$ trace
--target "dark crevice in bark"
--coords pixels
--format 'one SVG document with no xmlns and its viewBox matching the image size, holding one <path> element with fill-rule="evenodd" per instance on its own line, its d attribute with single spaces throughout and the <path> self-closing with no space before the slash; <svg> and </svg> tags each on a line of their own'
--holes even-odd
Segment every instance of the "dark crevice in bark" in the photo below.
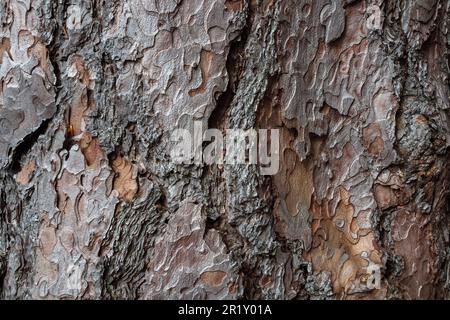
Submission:
<svg viewBox="0 0 450 320">
<path fill-rule="evenodd" d="M 156 238 L 159 233 L 164 231 L 165 221 L 164 217 L 166 212 L 165 208 L 158 205 L 163 196 L 158 192 L 148 194 L 148 198 L 138 203 L 119 203 L 117 207 L 117 212 L 102 244 L 103 252 L 112 251 L 102 264 L 104 268 L 102 278 L 103 280 L 102 297 L 109 299 L 135 299 L 139 298 L 139 289 L 144 281 L 146 266 L 153 252 L 153 248 Z"/>
<path fill-rule="evenodd" d="M 38 140 L 40 136 L 45 135 L 52 119 L 48 119 L 43 121 L 37 130 L 36 130 L 24 138 L 22 142 L 15 148 L 11 157 L 11 162 L 9 168 L 12 174 L 18 173 L 21 169 L 21 161 L 22 157 L 26 155 L 31 150 L 34 145 Z"/>
<path fill-rule="evenodd" d="M 230 44 L 229 52 L 227 56 L 226 67 L 228 78 L 227 88 L 224 92 L 220 94 L 216 100 L 216 106 L 212 112 L 208 120 L 208 128 L 213 128 L 221 130 L 225 135 L 228 124 L 228 118 L 229 110 L 234 99 L 240 80 L 240 76 L 243 71 L 245 62 L 244 57 L 244 52 L 251 29 L 252 18 L 248 8 L 246 22 L 239 34 Z M 226 214 L 220 214 L 216 217 L 208 216 L 205 230 L 205 234 L 209 229 L 215 229 L 219 231 L 228 250 L 235 240 L 229 238 L 229 232 L 232 227 L 227 223 Z M 216 165 L 206 166 L 203 172 L 203 180 L 212 173 L 220 183 L 225 183 L 223 176 L 224 170 Z M 223 200 L 225 204 L 227 200 L 225 197 Z M 235 231 L 235 235 L 237 236 L 239 232 Z"/>
<path fill-rule="evenodd" d="M 8 261 L 7 256 L 8 256 L 10 236 L 9 235 L 9 228 L 11 221 L 11 213 L 8 209 L 8 203 L 7 199 L 9 190 L 7 188 L 8 179 L 11 179 L 4 172 L 0 172 L 0 178 L 3 183 L 0 187 L 0 297 L 3 298 L 3 281 L 6 274 Z"/>
<path fill-rule="evenodd" d="M 3 181 L 0 185 L 0 298 L 5 300 L 5 287 L 4 278 L 6 275 L 8 262 L 8 258 L 12 245 L 21 245 L 22 239 L 21 235 L 17 233 L 18 228 L 13 225 L 13 221 L 20 221 L 20 216 L 22 203 L 18 196 L 17 184 L 11 174 L 6 171 L 0 171 L 0 181 Z M 26 258 L 22 258 L 22 267 L 17 271 L 16 278 L 19 279 L 25 279 L 25 275 L 30 270 L 27 270 Z"/>
<path fill-rule="evenodd" d="M 208 127 L 220 129 L 225 136 L 226 130 L 230 125 L 229 120 L 231 107 L 234 102 L 237 91 L 245 69 L 246 59 L 245 50 L 248 45 L 248 41 L 253 28 L 253 23 L 257 10 L 250 5 L 247 9 L 246 23 L 239 35 L 231 44 L 227 58 L 226 65 L 228 76 L 228 83 L 226 91 L 221 94 L 217 100 L 216 106 L 208 120 Z M 258 283 L 259 278 L 255 271 L 255 266 L 251 263 L 247 263 L 245 255 L 244 248 L 250 245 L 242 234 L 238 230 L 237 225 L 232 225 L 228 220 L 228 201 L 226 192 L 222 193 L 218 192 L 223 197 L 220 201 L 225 211 L 213 215 L 215 216 L 208 215 L 206 222 L 205 235 L 209 230 L 214 229 L 218 231 L 225 246 L 232 259 L 237 265 L 240 276 L 243 280 L 243 291 L 241 299 L 250 299 L 263 296 L 261 295 Z M 208 166 L 203 172 L 203 181 L 210 179 L 217 181 L 206 185 L 217 186 L 221 184 L 226 188 L 226 181 L 224 167 L 215 166 Z M 216 207 L 217 212 L 221 209 Z"/>
<path fill-rule="evenodd" d="M 38 140 L 40 136 L 45 134 L 50 126 L 53 117 L 43 121 L 36 130 L 24 138 L 22 142 L 13 151 L 9 168 L 13 174 L 18 173 L 21 169 L 21 164 L 20 162 L 23 156 L 27 154 Z M 49 49 L 48 53 L 49 57 L 49 61 L 52 65 L 56 81 L 54 85 L 55 93 L 55 101 L 56 107 L 58 110 L 58 100 L 60 89 L 62 88 L 61 73 L 58 63 L 59 59 L 58 51 L 61 44 L 61 29 L 58 18 L 53 29 L 51 41 L 48 47 Z M 52 7 L 53 15 L 55 15 L 60 4 L 55 3 Z M 65 5 L 64 1 L 61 5 Z"/>
<path fill-rule="evenodd" d="M 245 47 L 252 27 L 251 22 L 252 18 L 250 13 L 247 13 L 246 23 L 237 38 L 231 42 L 228 55 L 227 54 L 226 68 L 228 76 L 228 82 L 226 91 L 219 95 L 219 96 L 216 100 L 216 106 L 208 120 L 208 127 L 211 128 L 224 129 L 228 123 L 227 118 L 229 110 L 239 84 L 241 74 L 243 70 L 245 62 L 244 57 Z"/>
</svg>

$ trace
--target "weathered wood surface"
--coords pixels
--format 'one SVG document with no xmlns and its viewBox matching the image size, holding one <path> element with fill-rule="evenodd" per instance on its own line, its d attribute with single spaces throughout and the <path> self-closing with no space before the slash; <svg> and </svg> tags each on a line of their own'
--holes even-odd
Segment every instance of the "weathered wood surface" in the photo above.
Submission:
<svg viewBox="0 0 450 320">
<path fill-rule="evenodd" d="M 275 299 L 448 298 L 449 272 L 449 94 L 450 1 L 442 0 L 184 0 L 2 0 L 0 7 L 0 274 L 2 299 L 60 299 L 250 298 Z M 170 161 L 167 149 L 170 133 L 175 127 L 188 127 L 193 119 L 201 120 L 206 128 L 277 128 L 281 130 L 281 170 L 273 177 L 262 176 L 253 166 L 176 165 Z M 381 286 L 375 289 L 367 283 L 370 270 L 381 270 Z"/>
</svg>

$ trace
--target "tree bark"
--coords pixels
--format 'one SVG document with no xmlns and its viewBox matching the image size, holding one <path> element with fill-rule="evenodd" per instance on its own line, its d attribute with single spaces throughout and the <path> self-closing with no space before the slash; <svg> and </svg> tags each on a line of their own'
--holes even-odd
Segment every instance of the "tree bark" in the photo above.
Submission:
<svg viewBox="0 0 450 320">
<path fill-rule="evenodd" d="M 391 299 L 424 299 L 449 298 L 449 144 L 450 140 L 449 97 L 450 0 L 119 0 L 1 0 L 0 9 L 0 289 L 2 299 Z M 275 176 L 263 176 L 256 166 L 181 165 L 171 162 L 168 146 L 173 128 L 190 128 L 194 119 L 203 122 L 203 128 L 280 129 L 280 170 Z M 374 288 L 372 281 L 379 271 L 380 281 Z"/>
</svg>

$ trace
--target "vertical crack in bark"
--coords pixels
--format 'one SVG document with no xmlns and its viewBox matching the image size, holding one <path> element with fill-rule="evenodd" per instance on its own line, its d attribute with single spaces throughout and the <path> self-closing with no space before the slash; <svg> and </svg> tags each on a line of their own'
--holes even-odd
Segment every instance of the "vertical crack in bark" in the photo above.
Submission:
<svg viewBox="0 0 450 320">
<path fill-rule="evenodd" d="M 9 166 L 10 171 L 12 176 L 16 174 L 21 171 L 22 167 L 21 162 L 22 158 L 28 154 L 32 150 L 33 146 L 37 143 L 38 139 L 46 134 L 52 120 L 51 118 L 43 121 L 39 127 L 33 132 L 24 138 L 22 142 L 15 148 L 11 157 L 11 162 Z"/>
<path fill-rule="evenodd" d="M 230 44 L 226 61 L 226 68 L 228 77 L 226 90 L 216 99 L 216 106 L 212 112 L 208 120 L 208 128 L 221 130 L 225 137 L 227 127 L 229 123 L 229 111 L 234 99 L 245 64 L 244 53 L 248 37 L 252 27 L 252 20 L 255 14 L 251 12 L 252 9 L 246 2 L 244 10 L 246 11 L 246 23 L 236 38 Z M 207 200 L 213 193 L 217 198 L 211 200 L 211 205 L 215 207 L 215 212 L 210 212 L 208 215 L 206 232 L 212 228 L 220 231 L 224 241 L 229 251 L 233 247 L 242 242 L 242 240 L 238 240 L 228 233 L 231 233 L 239 237 L 237 232 L 231 227 L 227 221 L 226 214 L 226 195 L 223 191 L 216 188 L 221 186 L 225 183 L 223 166 L 209 165 L 203 171 L 203 180 L 218 181 L 215 183 L 205 183 L 204 186 L 213 186 L 215 190 L 205 190 Z M 222 208 L 218 208 L 214 201 L 218 201 Z"/>
</svg>

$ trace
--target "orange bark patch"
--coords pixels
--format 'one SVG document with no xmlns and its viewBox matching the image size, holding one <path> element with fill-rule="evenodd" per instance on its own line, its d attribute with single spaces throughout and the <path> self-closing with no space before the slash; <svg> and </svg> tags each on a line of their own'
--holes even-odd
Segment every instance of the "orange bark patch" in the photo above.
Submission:
<svg viewBox="0 0 450 320">
<path fill-rule="evenodd" d="M 74 100 L 69 110 L 69 114 L 68 119 L 69 124 L 68 127 L 70 128 L 69 133 L 74 136 L 78 135 L 83 132 L 82 126 L 84 115 L 88 108 L 88 100 L 86 92 L 86 89 L 79 89 L 83 92 L 74 97 Z"/>
<path fill-rule="evenodd" d="M 383 141 L 380 127 L 378 123 L 373 123 L 363 130 L 363 139 L 365 147 L 366 147 L 370 154 L 377 156 L 381 154 L 384 149 L 384 143 Z"/>
<path fill-rule="evenodd" d="M 207 83 L 210 76 L 210 72 L 213 58 L 214 58 L 214 54 L 210 51 L 202 50 L 201 55 L 200 64 L 200 68 L 202 77 L 202 81 L 201 85 L 197 88 L 189 91 L 189 95 L 192 97 L 198 94 L 202 94 L 206 91 Z"/>
<path fill-rule="evenodd" d="M 273 283 L 272 277 L 268 276 L 264 276 L 262 277 L 260 282 L 262 287 L 265 288 L 270 287 Z"/>
<path fill-rule="evenodd" d="M 427 224 L 427 218 L 420 214 L 404 210 L 400 210 L 396 212 L 394 220 L 392 224 L 392 231 L 395 253 L 401 256 L 404 260 L 404 270 L 400 280 L 401 285 L 405 292 L 406 299 L 431 299 L 435 290 L 433 285 L 436 274 L 436 259 L 433 255 L 432 246 L 432 232 L 430 224 Z"/>
<path fill-rule="evenodd" d="M 74 56 L 71 61 L 72 63 L 69 71 L 70 77 L 75 77 L 78 81 L 75 86 L 75 94 L 68 109 L 66 116 L 67 122 L 67 136 L 70 138 L 74 138 L 74 143 L 78 144 L 85 158 L 86 164 L 90 167 L 98 168 L 102 160 L 106 159 L 106 156 L 97 138 L 93 137 L 91 133 L 85 131 L 84 124 L 84 119 L 91 111 L 95 106 L 95 102 L 90 95 L 91 75 L 84 62 L 80 56 Z"/>
<path fill-rule="evenodd" d="M 0 64 L 3 62 L 3 60 L 2 62 L 4 52 L 8 53 L 10 56 L 10 47 L 11 49 L 10 40 L 7 38 L 1 38 L 0 45 Z"/>
<path fill-rule="evenodd" d="M 117 155 L 112 162 L 112 168 L 115 174 L 113 185 L 113 189 L 119 192 L 119 198 L 128 201 L 132 201 L 136 194 L 138 190 L 138 186 L 136 178 L 136 171 L 132 163 L 126 159 L 121 155 Z"/>
<path fill-rule="evenodd" d="M 70 194 L 74 186 L 77 186 L 79 182 L 77 177 L 70 173 L 66 170 L 64 170 L 61 176 L 57 181 L 55 188 L 58 194 L 57 201 L 57 206 L 62 213 L 66 213 L 70 212 L 73 208 L 74 200 L 70 198 L 75 196 Z"/>
<path fill-rule="evenodd" d="M 381 137 L 376 137 L 374 141 L 370 144 L 369 149 L 368 148 L 369 153 L 376 156 L 381 154 L 384 149 L 384 143 Z"/>
<path fill-rule="evenodd" d="M 227 275 L 225 272 L 221 271 L 208 271 L 203 273 L 202 273 L 200 277 L 203 282 L 210 286 L 215 287 L 220 287 L 223 283 Z"/>
<path fill-rule="evenodd" d="M 340 186 L 339 191 L 341 200 L 340 200 L 336 209 L 335 214 L 333 218 L 333 222 L 338 229 L 343 231 L 351 240 L 351 231 L 350 229 L 353 218 L 354 211 L 354 207 L 350 202 L 350 195 L 346 189 Z"/>
<path fill-rule="evenodd" d="M 48 56 L 48 50 L 44 43 L 40 42 L 41 41 L 36 41 L 34 45 L 28 50 L 29 53 L 37 58 L 42 69 L 46 72 L 48 72 L 50 68 Z"/>
<path fill-rule="evenodd" d="M 294 216 L 298 214 L 297 208 L 299 203 L 303 204 L 307 208 L 309 208 L 311 203 L 311 197 L 314 189 L 313 182 L 313 172 L 312 168 L 308 165 L 307 161 L 300 162 L 299 160 L 292 150 L 287 151 L 291 153 L 291 157 L 296 157 L 293 159 L 286 159 L 286 163 L 291 164 L 295 164 L 293 168 L 287 172 L 288 184 L 289 190 L 286 197 L 286 202 L 289 212 Z"/>
<path fill-rule="evenodd" d="M 72 63 L 73 72 L 76 71 L 76 74 L 78 79 L 84 86 L 88 87 L 91 83 L 91 77 L 90 73 L 86 67 L 82 57 L 76 55 L 73 59 L 73 65 Z"/>
<path fill-rule="evenodd" d="M 89 72 L 86 68 L 84 63 L 81 57 L 75 55 L 69 73 L 74 77 L 76 76 L 79 82 L 76 86 L 74 90 L 75 93 L 71 102 L 71 105 L 67 112 L 68 132 L 68 136 L 75 136 L 81 134 L 83 131 L 83 119 L 95 105 L 94 101 L 91 100 L 89 94 L 89 87 L 91 83 L 91 77 Z"/>
<path fill-rule="evenodd" d="M 233 12 L 242 11 L 244 7 L 244 1 L 240 0 L 227 0 L 225 3 L 225 5 L 226 9 Z"/>
<path fill-rule="evenodd" d="M 393 189 L 387 186 L 380 185 L 376 185 L 374 189 L 374 193 L 375 199 L 380 209 L 386 209 L 393 206 L 397 204 L 397 198 Z"/>
<path fill-rule="evenodd" d="M 228 290 L 230 294 L 234 294 L 236 293 L 239 286 L 237 283 L 230 283 L 228 286 Z"/>
<path fill-rule="evenodd" d="M 367 271 L 368 261 L 362 257 L 362 252 L 367 252 L 371 260 L 375 262 L 379 262 L 379 254 L 374 251 L 373 243 L 373 234 L 371 233 L 359 238 L 358 242 L 354 244 L 346 237 L 345 233 L 338 229 L 333 222 L 328 219 L 320 223 L 320 226 L 314 235 L 314 246 L 316 247 L 306 254 L 305 258 L 311 261 L 315 272 L 320 272 L 324 271 L 331 272 L 333 284 L 333 291 L 338 294 L 345 294 L 352 290 L 353 285 L 367 276 Z"/>
<path fill-rule="evenodd" d="M 39 238 L 40 240 L 40 247 L 42 254 L 46 257 L 47 257 L 52 253 L 57 241 L 55 230 L 54 228 L 50 227 L 46 227 L 41 230 Z"/>
<path fill-rule="evenodd" d="M 281 197 L 285 200 L 286 208 L 292 216 L 298 215 L 299 204 L 306 208 L 309 208 L 311 204 L 311 197 L 314 191 L 313 174 L 313 169 L 310 161 L 306 161 L 301 162 L 292 146 L 294 139 L 291 133 L 287 130 L 282 130 L 281 135 L 281 147 L 283 151 L 282 153 L 281 166 L 279 172 L 274 178 L 277 189 L 280 193 Z"/>
<path fill-rule="evenodd" d="M 90 133 L 84 133 L 80 141 L 79 145 L 82 152 L 85 158 L 86 162 L 89 167 L 94 167 L 96 168 L 100 166 L 101 160 L 106 159 L 105 153 L 101 147 L 99 142 L 97 138 L 93 137 Z"/>
<path fill-rule="evenodd" d="M 311 208 L 313 216 L 312 231 L 313 229 L 313 242 L 312 249 L 304 255 L 307 260 L 311 261 L 315 272 L 331 272 L 333 287 L 333 291 L 341 297 L 353 291 L 359 284 L 364 284 L 368 274 L 367 267 L 370 265 L 368 259 L 376 264 L 381 264 L 381 256 L 375 247 L 373 234 L 369 229 L 367 212 L 359 213 L 357 217 L 354 217 L 355 209 L 351 202 L 350 193 L 342 186 L 337 189 L 337 196 L 339 200 L 333 214 L 332 209 L 329 202 L 319 203 L 314 202 Z M 370 294 L 377 295 L 376 291 Z"/>
<path fill-rule="evenodd" d="M 16 179 L 17 182 L 22 185 L 25 185 L 29 183 L 36 169 L 36 162 L 33 160 L 32 160 L 22 168 L 22 170 L 17 174 Z"/>
<path fill-rule="evenodd" d="M 416 122 L 419 124 L 427 124 L 428 122 L 427 118 L 423 115 L 420 115 L 416 116 Z"/>
</svg>

